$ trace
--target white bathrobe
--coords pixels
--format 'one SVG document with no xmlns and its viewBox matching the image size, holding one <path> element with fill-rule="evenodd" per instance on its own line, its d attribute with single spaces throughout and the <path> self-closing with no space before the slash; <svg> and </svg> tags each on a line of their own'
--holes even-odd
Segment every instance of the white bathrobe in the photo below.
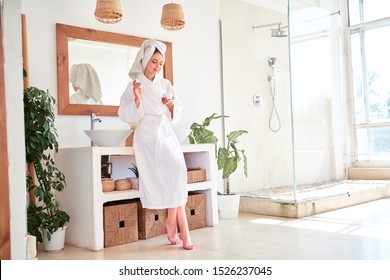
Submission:
<svg viewBox="0 0 390 280">
<path fill-rule="evenodd" d="M 140 104 L 138 108 L 135 106 L 133 88 L 133 83 L 130 82 L 121 98 L 118 114 L 121 120 L 128 123 L 137 122 L 133 143 L 136 161 L 139 172 L 140 184 L 139 189 L 141 202 L 144 208 L 151 209 L 158 209 L 175 208 L 179 206 L 184 205 L 187 201 L 188 192 L 186 188 L 187 179 L 186 166 L 181 147 L 175 134 L 171 127 L 171 122 L 175 122 L 179 120 L 181 116 L 181 107 L 179 99 L 174 90 L 169 80 L 156 76 L 152 82 L 142 74 L 138 78 L 142 85 L 142 95 Z M 173 120 L 166 105 L 161 102 L 162 94 L 175 95 Z"/>
</svg>

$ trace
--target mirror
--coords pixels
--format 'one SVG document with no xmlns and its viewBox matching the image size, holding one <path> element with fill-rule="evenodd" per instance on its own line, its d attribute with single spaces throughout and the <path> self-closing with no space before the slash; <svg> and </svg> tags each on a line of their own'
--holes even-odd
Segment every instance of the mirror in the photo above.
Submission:
<svg viewBox="0 0 390 280">
<path fill-rule="evenodd" d="M 137 52 L 142 43 L 146 38 L 96 30 L 66 25 L 56 23 L 57 74 L 58 108 L 58 115 L 89 115 L 92 111 L 102 116 L 117 116 L 120 98 L 130 80 L 128 73 Z M 69 81 L 69 72 L 73 64 L 79 64 L 82 63 L 87 63 L 94 66 L 101 85 L 102 98 L 101 98 L 103 105 L 87 104 L 74 104 L 70 102 L 70 97 L 74 92 L 72 85 Z M 172 56 L 172 43 L 163 41 L 167 47 L 163 72 L 164 77 L 168 79 L 173 83 Z"/>
</svg>

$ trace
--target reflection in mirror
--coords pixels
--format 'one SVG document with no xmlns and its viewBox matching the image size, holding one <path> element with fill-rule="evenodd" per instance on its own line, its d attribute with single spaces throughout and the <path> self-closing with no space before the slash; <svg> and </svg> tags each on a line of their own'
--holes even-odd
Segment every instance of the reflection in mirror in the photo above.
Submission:
<svg viewBox="0 0 390 280">
<path fill-rule="evenodd" d="M 125 89 L 130 80 L 128 73 L 140 46 L 146 38 L 101 31 L 60 24 L 56 24 L 57 46 L 57 70 L 58 92 L 58 111 L 60 115 L 87 115 L 93 112 L 108 116 L 116 116 L 117 114 L 120 97 Z M 84 65 L 89 64 L 95 71 L 96 75 L 94 81 L 90 83 L 90 79 L 85 79 L 90 85 L 92 84 L 96 91 L 97 79 L 99 84 L 101 92 L 101 99 L 98 98 L 99 94 L 80 93 L 80 87 L 71 79 L 70 71 L 73 65 Z M 163 75 L 173 83 L 172 76 L 172 43 L 163 41 L 167 46 Z M 79 98 L 81 94 L 83 99 L 74 99 L 76 92 Z"/>
<path fill-rule="evenodd" d="M 102 93 L 99 76 L 94 68 L 90 64 L 86 63 L 81 63 L 79 64 L 74 64 L 70 67 L 69 80 L 72 85 L 72 89 L 74 90 L 74 93 L 70 95 L 70 104 L 94 104 L 103 105 L 102 100 Z"/>
<path fill-rule="evenodd" d="M 69 69 L 71 69 L 70 78 L 72 77 L 72 69 L 78 69 L 73 72 L 86 87 L 86 96 L 90 92 L 89 88 L 98 88 L 102 94 L 101 98 L 88 98 L 91 104 L 98 103 L 106 105 L 118 105 L 120 97 L 130 80 L 128 72 L 132 64 L 139 49 L 138 47 L 116 45 L 80 39 L 73 39 L 68 42 Z M 80 103 L 72 99 L 73 94 L 73 81 L 70 79 L 70 92 L 71 96 L 70 103 Z M 85 64 L 88 65 L 88 69 L 76 67 Z M 79 95 L 85 89 L 78 89 Z M 97 83 L 101 84 L 98 87 Z"/>
</svg>

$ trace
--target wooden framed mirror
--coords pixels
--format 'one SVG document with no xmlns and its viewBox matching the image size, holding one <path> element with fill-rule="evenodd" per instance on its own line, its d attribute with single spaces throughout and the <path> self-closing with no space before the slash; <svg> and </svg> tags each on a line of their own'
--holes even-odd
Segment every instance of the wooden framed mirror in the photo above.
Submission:
<svg viewBox="0 0 390 280">
<path fill-rule="evenodd" d="M 135 58 L 135 55 L 144 40 L 148 38 L 134 36 L 102 31 L 86 28 L 72 26 L 56 23 L 57 73 L 58 107 L 58 115 L 89 115 L 92 111 L 103 116 L 117 116 L 120 98 L 130 80 L 128 73 L 132 63 L 132 54 Z M 70 97 L 73 92 L 69 79 L 69 72 L 72 64 L 77 64 L 79 63 L 92 63 L 96 66 L 100 81 L 102 92 L 102 96 L 106 97 L 107 102 L 102 102 L 104 105 L 86 104 L 73 104 Z M 173 83 L 172 57 L 172 42 L 161 41 L 167 46 L 163 71 L 164 77 L 168 79 Z M 102 58 L 104 61 L 92 61 L 97 58 Z M 121 58 L 119 53 L 124 53 L 125 57 Z M 75 53 L 74 49 L 83 51 Z M 115 79 L 119 77 L 120 82 Z"/>
</svg>

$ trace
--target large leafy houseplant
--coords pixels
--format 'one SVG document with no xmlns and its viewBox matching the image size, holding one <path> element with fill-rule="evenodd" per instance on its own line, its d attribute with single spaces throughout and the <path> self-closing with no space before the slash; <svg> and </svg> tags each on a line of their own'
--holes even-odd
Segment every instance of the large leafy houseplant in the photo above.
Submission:
<svg viewBox="0 0 390 280">
<path fill-rule="evenodd" d="M 65 176 L 56 166 L 50 152 L 58 152 L 57 132 L 54 123 L 55 117 L 53 107 L 55 103 L 55 99 L 46 91 L 34 87 L 24 88 L 24 110 L 26 162 L 33 165 L 36 178 L 34 181 L 31 176 L 27 175 L 26 185 L 29 192 L 33 192 L 37 200 L 37 204 L 30 202 L 27 211 L 27 225 L 29 234 L 36 236 L 38 242 L 43 242 L 42 229 L 46 229 L 48 240 L 50 240 L 52 234 L 60 228 L 62 228 L 70 221 L 70 217 L 65 211 L 61 210 L 61 206 L 55 195 L 55 192 L 63 191 L 66 186 Z"/>
<path fill-rule="evenodd" d="M 226 147 L 219 147 L 217 155 L 217 160 L 218 170 L 222 170 L 222 178 L 226 180 L 226 186 L 225 191 L 226 195 L 231 195 L 230 188 L 230 176 L 237 170 L 239 162 L 243 159 L 243 167 L 245 176 L 247 177 L 247 158 L 243 149 L 239 149 L 237 146 L 239 136 L 248 132 L 244 130 L 231 131 L 227 136 L 227 142 Z"/>
<path fill-rule="evenodd" d="M 218 170 L 222 170 L 222 178 L 226 181 L 225 192 L 226 195 L 230 195 L 230 176 L 237 170 L 239 162 L 243 159 L 243 167 L 245 176 L 247 176 L 247 158 L 244 150 L 237 147 L 238 139 L 241 135 L 248 133 L 247 131 L 243 130 L 238 130 L 230 132 L 226 137 L 227 139 L 227 143 L 225 147 L 219 147 L 216 156 L 217 160 Z M 195 122 L 190 126 L 191 131 L 189 136 L 190 144 L 213 143 L 217 146 L 218 138 L 213 134 L 215 133 L 208 128 L 212 120 L 219 119 L 227 116 L 218 115 L 214 113 L 206 118 L 201 124 Z"/>
</svg>

